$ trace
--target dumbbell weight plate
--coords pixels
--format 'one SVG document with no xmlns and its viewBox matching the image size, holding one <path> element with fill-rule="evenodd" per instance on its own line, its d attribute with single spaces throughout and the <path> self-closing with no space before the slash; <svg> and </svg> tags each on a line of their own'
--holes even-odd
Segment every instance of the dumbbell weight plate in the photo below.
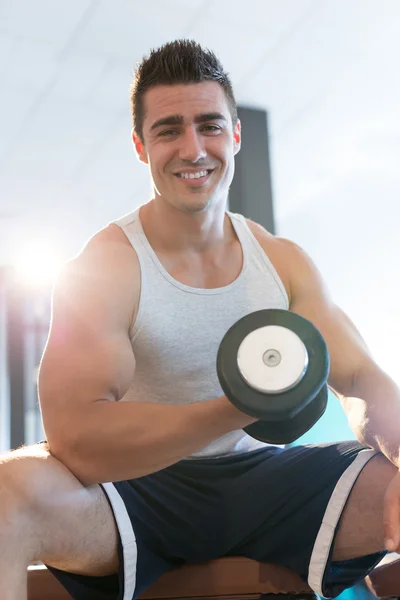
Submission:
<svg viewBox="0 0 400 600">
<path fill-rule="evenodd" d="M 238 349 L 237 359 L 239 371 L 249 386 L 265 394 L 279 393 L 289 390 L 300 382 L 308 366 L 308 356 L 306 348 L 300 338 L 288 328 L 274 325 L 269 325 L 251 331 L 244 339 Z"/>
<path fill-rule="evenodd" d="M 220 345 L 217 355 L 217 372 L 222 389 L 233 404 L 245 413 L 264 421 L 282 421 L 292 418 L 303 410 L 317 395 L 326 382 L 329 371 L 329 356 L 325 341 L 319 331 L 306 319 L 290 311 L 278 309 L 267 309 L 250 313 L 234 324 L 225 335 Z M 257 330 L 272 326 L 287 329 L 299 339 L 298 349 L 304 347 L 306 356 L 303 354 L 303 368 L 300 361 L 297 370 L 293 369 L 283 378 L 285 385 L 281 388 L 271 386 L 260 390 L 260 386 L 249 385 L 249 377 L 242 373 L 243 361 L 239 364 L 238 357 L 239 349 L 247 336 Z M 263 351 L 274 350 L 267 341 Z M 272 368 L 265 365 L 266 370 Z M 300 349 L 296 355 L 301 355 Z M 262 347 L 259 353 L 263 353 Z"/>
<path fill-rule="evenodd" d="M 320 419 L 326 410 L 328 398 L 328 389 L 327 385 L 323 385 L 316 397 L 299 413 L 289 420 L 277 421 L 258 421 L 244 428 L 244 430 L 247 434 L 260 441 L 272 444 L 290 444 L 299 438 L 312 428 L 316 422 Z"/>
</svg>

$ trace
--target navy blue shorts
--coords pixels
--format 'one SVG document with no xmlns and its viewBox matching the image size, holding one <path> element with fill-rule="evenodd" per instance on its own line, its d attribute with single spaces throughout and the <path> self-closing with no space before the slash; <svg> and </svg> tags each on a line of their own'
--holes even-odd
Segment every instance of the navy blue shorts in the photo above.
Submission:
<svg viewBox="0 0 400 600">
<path fill-rule="evenodd" d="M 75 600 L 133 600 L 169 569 L 188 563 L 197 563 L 225 556 L 242 556 L 260 561 L 282 565 L 298 573 L 316 593 L 325 598 L 333 598 L 366 576 L 384 556 L 385 552 L 335 564 L 331 559 L 333 543 L 343 509 L 359 473 L 376 452 L 353 441 L 349 442 L 290 447 L 286 449 L 270 447 L 231 457 L 186 460 L 153 474 L 133 480 L 101 485 L 112 507 L 119 532 L 120 569 L 118 574 L 105 577 L 81 576 L 50 568 Z"/>
</svg>

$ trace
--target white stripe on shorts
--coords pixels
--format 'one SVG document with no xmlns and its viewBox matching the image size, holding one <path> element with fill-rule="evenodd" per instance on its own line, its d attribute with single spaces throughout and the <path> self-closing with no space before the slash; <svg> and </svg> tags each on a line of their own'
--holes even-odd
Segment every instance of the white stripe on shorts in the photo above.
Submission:
<svg viewBox="0 0 400 600">
<path fill-rule="evenodd" d="M 376 450 L 362 450 L 353 462 L 341 476 L 336 485 L 328 504 L 323 518 L 322 523 L 316 538 L 311 557 L 309 567 L 308 584 L 315 592 L 323 598 L 322 589 L 322 582 L 330 550 L 337 525 L 349 495 L 359 474 L 370 459 L 377 454 Z"/>
<path fill-rule="evenodd" d="M 128 512 L 122 499 L 113 483 L 103 483 L 101 485 L 108 497 L 110 501 L 118 529 L 121 540 L 123 551 L 124 583 L 124 591 L 123 600 L 131 600 L 134 595 L 136 584 L 137 562 L 137 549 L 136 538 Z"/>
</svg>

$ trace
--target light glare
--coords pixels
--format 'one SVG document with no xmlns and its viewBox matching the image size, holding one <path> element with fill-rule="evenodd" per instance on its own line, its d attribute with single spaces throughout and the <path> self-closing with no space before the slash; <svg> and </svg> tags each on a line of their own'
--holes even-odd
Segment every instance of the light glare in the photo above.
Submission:
<svg viewBox="0 0 400 600">
<path fill-rule="evenodd" d="M 14 267 L 16 278 L 22 284 L 35 287 L 49 286 L 53 284 L 61 265 L 61 259 L 51 246 L 39 245 L 35 245 L 20 251 L 14 262 Z"/>
</svg>

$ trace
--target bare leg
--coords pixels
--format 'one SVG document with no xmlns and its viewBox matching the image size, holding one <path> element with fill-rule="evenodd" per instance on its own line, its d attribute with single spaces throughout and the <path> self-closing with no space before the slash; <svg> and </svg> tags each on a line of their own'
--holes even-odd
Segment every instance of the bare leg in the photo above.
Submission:
<svg viewBox="0 0 400 600">
<path fill-rule="evenodd" d="M 117 543 L 118 535 L 113 515 L 105 496 L 98 485 L 85 488 L 62 463 L 50 455 L 43 444 L 0 455 L 0 587 L 2 591 L 1 600 L 24 600 L 26 596 L 26 568 L 32 561 L 42 561 L 59 569 L 87 575 L 105 575 L 115 573 L 118 568 Z"/>
<path fill-rule="evenodd" d="M 384 495 L 389 484 L 397 472 L 397 468 L 382 455 L 377 455 L 369 461 L 360 474 L 351 493 L 347 504 L 345 508 L 334 546 L 333 561 L 347 560 L 380 551 L 384 549 L 383 508 Z"/>
</svg>

